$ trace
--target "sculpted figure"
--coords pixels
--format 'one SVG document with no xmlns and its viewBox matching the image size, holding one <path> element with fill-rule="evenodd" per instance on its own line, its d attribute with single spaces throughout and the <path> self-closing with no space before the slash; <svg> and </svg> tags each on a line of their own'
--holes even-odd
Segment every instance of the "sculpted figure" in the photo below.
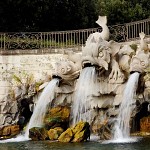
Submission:
<svg viewBox="0 0 150 150">
<path fill-rule="evenodd" d="M 141 40 L 140 41 L 140 50 L 144 50 L 145 52 L 149 52 L 149 48 L 148 45 L 144 40 L 145 36 L 144 32 L 143 32 L 139 33 L 139 35 Z"/>
<path fill-rule="evenodd" d="M 120 83 L 124 82 L 124 76 L 121 70 L 117 61 L 116 62 L 116 57 L 120 49 L 120 45 L 113 41 L 107 42 L 109 41 L 102 40 L 104 39 L 99 38 L 99 41 L 95 40 L 95 38 L 92 34 L 93 37 L 90 42 L 89 38 L 87 41 L 88 41 L 85 46 L 82 50 L 82 65 L 83 67 L 87 65 L 86 64 L 96 65 L 101 75 L 106 69 L 107 72 L 108 68 L 111 68 L 111 72 L 109 76 L 109 82 L 112 83 Z"/>
<path fill-rule="evenodd" d="M 89 36 L 86 42 L 85 47 L 82 48 L 82 65 L 84 68 L 85 64 L 97 65 L 100 72 L 100 74 L 104 72 L 104 70 L 108 70 L 108 68 L 111 68 L 111 72 L 109 76 L 109 82 L 112 83 L 120 83 L 124 82 L 124 75 L 121 70 L 117 61 L 117 56 L 121 46 L 121 44 L 119 44 L 114 41 L 105 41 L 109 39 L 109 30 L 107 26 L 107 20 L 106 16 L 99 16 L 99 19 L 95 22 L 97 23 L 102 27 L 102 31 L 101 33 L 97 32 L 94 33 Z"/>
<path fill-rule="evenodd" d="M 56 63 L 55 72 L 53 73 L 53 77 L 56 76 L 57 76 L 63 79 L 64 80 L 68 81 L 76 79 L 79 75 L 79 74 L 81 67 L 81 55 L 79 54 L 77 54 L 73 52 L 68 52 L 68 57 L 67 55 L 68 59 L 67 60 L 63 60 Z"/>
<path fill-rule="evenodd" d="M 141 73 L 145 72 L 145 69 L 148 68 L 148 67 L 150 63 L 150 55 L 145 53 L 144 51 L 138 51 L 135 56 L 132 57 L 130 67 L 130 72 L 136 72 L 136 71 Z"/>
<path fill-rule="evenodd" d="M 144 40 L 145 35 L 142 31 L 140 34 L 139 32 L 139 35 L 141 39 L 140 38 L 140 43 L 139 47 L 136 52 L 136 53 L 131 59 L 130 68 L 130 72 L 136 72 L 136 71 L 141 73 L 145 72 L 148 67 L 149 67 L 150 61 L 150 54 L 149 50 L 148 45 Z"/>
<path fill-rule="evenodd" d="M 79 76 L 81 68 L 81 55 L 73 52 L 71 51 L 65 51 L 65 60 L 62 60 L 56 63 L 56 65 L 54 73 L 52 74 L 52 78 L 57 78 L 61 81 L 59 81 L 59 86 L 55 88 L 55 92 L 57 93 L 57 102 L 61 102 L 59 104 L 65 100 L 68 95 L 67 94 L 74 92 L 74 85 L 75 81 Z"/>
<path fill-rule="evenodd" d="M 111 51 L 109 47 L 107 46 L 108 44 L 108 42 L 103 40 L 104 39 L 99 38 L 99 41 L 96 41 L 94 36 L 91 40 L 92 41 L 87 41 L 89 42 L 85 45 L 86 46 L 82 48 L 82 64 L 83 68 L 86 64 L 96 65 L 98 69 L 98 70 L 102 71 L 104 70 L 108 70 L 108 65 L 110 62 L 110 55 Z"/>
</svg>

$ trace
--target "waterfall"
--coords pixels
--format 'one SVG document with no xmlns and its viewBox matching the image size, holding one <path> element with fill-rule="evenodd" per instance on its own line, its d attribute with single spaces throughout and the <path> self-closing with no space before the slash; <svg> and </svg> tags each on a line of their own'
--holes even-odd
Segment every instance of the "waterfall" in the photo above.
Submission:
<svg viewBox="0 0 150 150">
<path fill-rule="evenodd" d="M 82 120 L 83 121 L 91 122 L 90 121 L 90 111 L 88 111 L 90 108 L 90 99 L 93 94 L 98 91 L 97 76 L 95 67 L 87 67 L 83 69 L 77 82 L 76 85 L 73 99 L 72 114 L 73 119 L 72 124 L 74 125 L 78 122 Z"/>
<path fill-rule="evenodd" d="M 135 72 L 136 73 L 131 74 L 125 88 L 121 105 L 120 104 L 119 112 L 116 122 L 114 126 L 114 135 L 113 140 L 117 141 L 115 142 L 130 139 L 130 119 L 133 109 L 134 97 L 136 94 L 136 92 L 138 84 L 139 77 L 139 73 Z"/>
<path fill-rule="evenodd" d="M 52 79 L 44 89 L 38 101 L 37 102 L 36 106 L 35 107 L 32 115 L 26 130 L 25 133 L 25 137 L 28 137 L 29 133 L 29 129 L 33 127 L 42 127 L 43 123 L 43 119 L 47 110 L 48 103 L 49 104 L 50 104 L 54 98 L 55 94 L 54 96 L 55 92 L 54 93 L 55 89 L 55 88 L 59 81 L 58 79 Z"/>
<path fill-rule="evenodd" d="M 51 103 L 54 98 L 55 94 L 55 88 L 59 82 L 59 79 L 52 79 L 44 89 L 41 94 L 37 102 L 32 115 L 30 119 L 29 123 L 25 131 L 25 134 L 23 135 L 19 135 L 15 138 L 13 138 L 5 140 L 0 141 L 0 143 L 17 142 L 25 141 L 29 140 L 29 129 L 33 127 L 41 127 L 43 124 L 43 119 L 47 110 L 47 106 Z"/>
</svg>

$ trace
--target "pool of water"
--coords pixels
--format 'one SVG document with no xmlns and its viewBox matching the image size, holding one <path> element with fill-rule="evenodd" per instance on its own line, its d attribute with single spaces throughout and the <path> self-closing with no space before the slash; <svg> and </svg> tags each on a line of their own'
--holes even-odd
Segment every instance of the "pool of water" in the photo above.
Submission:
<svg viewBox="0 0 150 150">
<path fill-rule="evenodd" d="M 100 142 L 93 141 L 89 142 L 77 143 L 62 143 L 46 141 L 28 141 L 22 142 L 4 143 L 0 143 L 0 150 L 88 150 L 86 149 L 93 150 L 150 150 L 150 137 L 148 138 L 141 138 L 138 142 L 130 143 L 115 143 L 103 144 Z"/>
</svg>

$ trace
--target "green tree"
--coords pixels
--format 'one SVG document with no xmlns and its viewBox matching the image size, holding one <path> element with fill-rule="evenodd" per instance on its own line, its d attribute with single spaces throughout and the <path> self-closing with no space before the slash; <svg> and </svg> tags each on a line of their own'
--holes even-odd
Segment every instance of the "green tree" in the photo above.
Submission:
<svg viewBox="0 0 150 150">
<path fill-rule="evenodd" d="M 109 24 L 116 24 L 125 23 L 142 19 L 146 19 L 146 18 L 150 17 L 150 5 L 149 0 L 115 0 L 97 0 L 96 3 L 96 9 L 98 14 L 100 15 L 104 15 L 108 16 Z"/>
<path fill-rule="evenodd" d="M 92 0 L 0 0 L 0 31 L 3 32 L 8 31 L 6 32 L 13 31 L 17 32 L 28 31 L 48 31 L 65 30 L 69 30 L 85 28 L 91 28 L 97 26 L 95 22 L 99 15 L 107 15 L 109 25 L 134 21 L 147 18 L 150 16 L 150 5 L 149 0 Z"/>
</svg>

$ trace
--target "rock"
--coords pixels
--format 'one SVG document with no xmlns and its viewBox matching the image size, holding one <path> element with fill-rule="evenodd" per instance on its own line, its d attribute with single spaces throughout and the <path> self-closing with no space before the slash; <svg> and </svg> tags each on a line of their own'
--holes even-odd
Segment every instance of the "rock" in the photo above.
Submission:
<svg viewBox="0 0 150 150">
<path fill-rule="evenodd" d="M 78 123 L 77 124 L 73 129 L 74 137 L 72 141 L 73 142 L 78 142 L 87 141 L 88 137 L 90 140 L 90 126 L 88 122 L 82 122 L 82 121 Z"/>
<path fill-rule="evenodd" d="M 111 131 L 112 127 L 109 123 L 108 120 L 105 120 L 103 123 L 102 122 L 100 127 L 99 125 L 98 134 L 101 140 L 110 140 L 111 138 Z"/>
<path fill-rule="evenodd" d="M 57 130 L 53 129 L 50 129 L 48 132 L 49 139 L 52 140 L 57 140 L 59 136 L 58 137 Z"/>
<path fill-rule="evenodd" d="M 38 127 L 34 127 L 30 129 L 29 132 L 29 138 L 31 138 L 31 139 L 36 141 L 39 140 L 44 140 L 48 139 L 48 131 L 44 128 Z"/>
<path fill-rule="evenodd" d="M 143 132 L 150 132 L 150 116 L 146 117 L 145 117 L 141 119 L 140 120 L 140 131 Z"/>
<path fill-rule="evenodd" d="M 71 141 L 73 137 L 73 132 L 71 128 L 69 128 L 64 132 L 62 133 L 58 139 L 59 142 L 71 142 Z"/>
<path fill-rule="evenodd" d="M 51 129 L 48 131 L 48 135 L 50 140 L 57 140 L 59 136 L 63 133 L 63 129 L 61 127 L 57 127 L 53 129 Z"/>
<path fill-rule="evenodd" d="M 4 139 L 11 138 L 19 134 L 20 130 L 20 129 L 19 125 L 9 125 L 11 126 L 6 126 L 1 128 L 0 131 L 0 139 Z"/>
<path fill-rule="evenodd" d="M 54 128 L 57 132 L 58 135 L 60 136 L 63 132 L 64 131 L 61 127 L 58 127 Z"/>
<path fill-rule="evenodd" d="M 74 140 L 73 138 L 72 142 L 81 142 L 85 140 L 84 137 L 85 139 L 85 130 L 81 132 L 77 132 L 74 136 Z"/>
<path fill-rule="evenodd" d="M 45 117 L 44 122 L 45 126 L 48 130 L 52 128 L 58 127 L 62 127 L 65 131 L 66 130 L 69 124 L 70 108 L 66 106 L 59 106 L 49 109 Z"/>
<path fill-rule="evenodd" d="M 65 132 L 62 133 L 58 139 L 60 142 L 78 142 L 87 141 L 88 138 L 90 138 L 90 127 L 89 123 L 85 122 L 80 122 L 76 125 L 74 125 L 76 126 L 72 128 L 68 128 Z"/>
</svg>

